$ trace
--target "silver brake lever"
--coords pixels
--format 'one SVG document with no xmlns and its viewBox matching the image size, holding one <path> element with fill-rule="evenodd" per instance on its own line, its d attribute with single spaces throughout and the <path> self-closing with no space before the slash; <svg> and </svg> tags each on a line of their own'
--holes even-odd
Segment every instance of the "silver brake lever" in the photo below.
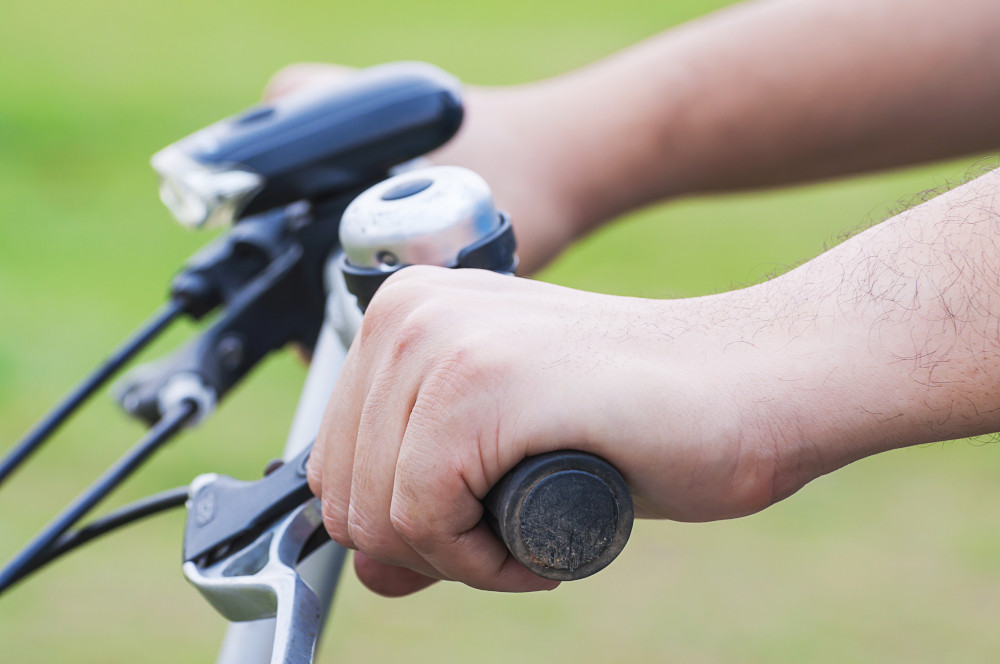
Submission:
<svg viewBox="0 0 1000 664">
<path fill-rule="evenodd" d="M 183 564 L 184 575 L 224 617 L 233 622 L 251 621 L 268 618 L 276 618 L 271 664 L 308 664 L 312 662 L 321 623 L 322 610 L 316 594 L 303 580 L 296 570 L 304 549 L 317 532 L 323 528 L 319 500 L 314 498 L 297 507 L 269 527 L 250 544 L 206 567 L 199 567 L 194 561 Z"/>
</svg>

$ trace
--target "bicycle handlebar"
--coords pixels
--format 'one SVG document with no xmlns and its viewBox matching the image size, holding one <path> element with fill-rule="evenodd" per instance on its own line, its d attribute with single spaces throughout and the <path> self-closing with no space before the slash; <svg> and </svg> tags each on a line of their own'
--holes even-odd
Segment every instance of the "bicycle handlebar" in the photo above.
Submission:
<svg viewBox="0 0 1000 664">
<path fill-rule="evenodd" d="M 623 550 L 631 531 L 634 511 L 630 492 L 621 475 L 609 463 L 592 454 L 565 450 L 528 457 L 503 476 L 483 500 L 484 518 L 518 561 L 540 576 L 558 581 L 585 578 L 603 569 Z M 305 471 L 311 445 L 277 470 L 257 481 L 245 482 L 222 476 L 208 476 L 192 485 L 184 548 L 184 560 L 207 566 L 234 552 L 233 544 L 251 542 L 276 520 L 311 498 Z"/>
</svg>

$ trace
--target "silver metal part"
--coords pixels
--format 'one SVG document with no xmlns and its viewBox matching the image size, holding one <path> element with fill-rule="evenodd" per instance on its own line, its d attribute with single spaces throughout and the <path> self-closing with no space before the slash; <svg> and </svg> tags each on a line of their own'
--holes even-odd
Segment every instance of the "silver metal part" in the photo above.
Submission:
<svg viewBox="0 0 1000 664">
<path fill-rule="evenodd" d="M 305 583 L 296 570 L 303 549 L 315 532 L 323 527 L 318 499 L 311 499 L 274 524 L 249 545 L 208 567 L 201 568 L 193 562 L 184 563 L 183 569 L 186 577 L 225 618 L 239 622 L 274 618 L 274 637 L 270 664 L 311 664 L 324 610 L 316 593 Z"/>
<path fill-rule="evenodd" d="M 187 421 L 186 427 L 193 427 L 199 424 L 214 412 L 217 403 L 215 391 L 204 384 L 200 377 L 192 373 L 181 373 L 172 377 L 162 388 L 157 396 L 159 409 L 162 414 L 169 412 L 186 401 L 195 402 L 198 411 Z"/>
<path fill-rule="evenodd" d="M 451 267 L 457 264 L 459 252 L 497 228 L 501 224 L 489 187 L 481 177 L 468 169 L 452 166 L 436 166 L 407 172 L 388 179 L 368 189 L 356 198 L 345 211 L 340 226 L 340 241 L 349 262 L 358 267 L 390 270 L 400 265 L 424 264 Z"/>
</svg>

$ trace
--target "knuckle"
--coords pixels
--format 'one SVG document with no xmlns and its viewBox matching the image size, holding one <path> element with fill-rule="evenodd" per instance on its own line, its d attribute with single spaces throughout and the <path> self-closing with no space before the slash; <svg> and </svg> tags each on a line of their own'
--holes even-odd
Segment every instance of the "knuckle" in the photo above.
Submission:
<svg viewBox="0 0 1000 664">
<path fill-rule="evenodd" d="M 433 300 L 420 303 L 411 309 L 399 323 L 393 334 L 391 354 L 391 359 L 397 361 L 423 348 L 429 344 L 433 347 L 446 346 L 450 343 L 450 333 L 448 329 L 447 307 L 440 302 Z"/>
<path fill-rule="evenodd" d="M 357 549 L 377 559 L 385 559 L 391 550 L 391 546 L 382 535 L 368 525 L 367 521 L 353 509 L 348 512 L 347 525 L 347 530 L 351 540 Z"/>
<path fill-rule="evenodd" d="M 394 531 L 401 539 L 419 550 L 425 547 L 434 536 L 425 526 L 414 519 L 406 508 L 394 501 L 389 516 L 391 525 Z"/>
<path fill-rule="evenodd" d="M 398 360 L 421 348 L 430 341 L 434 341 L 434 347 L 450 347 L 456 335 L 454 331 L 462 326 L 456 318 L 457 309 L 440 290 L 421 286 L 414 287 L 415 282 L 401 282 L 386 290 L 383 299 L 373 299 L 363 319 L 360 333 L 363 343 L 382 345 L 388 349 L 392 360 Z"/>
<path fill-rule="evenodd" d="M 466 389 L 470 387 L 481 387 L 486 383 L 495 381 L 504 373 L 504 363 L 501 362 L 493 343 L 482 334 L 467 332 L 452 340 L 447 349 L 441 356 L 439 361 L 430 376 L 431 380 L 456 389 Z"/>
<path fill-rule="evenodd" d="M 342 517 L 342 512 L 332 499 L 324 496 L 321 502 L 321 511 L 324 527 L 331 539 L 346 548 L 356 548 Z"/>
<path fill-rule="evenodd" d="M 370 306 L 377 306 L 376 301 L 383 301 L 393 298 L 397 299 L 410 300 L 427 292 L 433 282 L 433 276 L 445 268 L 422 265 L 413 265 L 392 273 L 378 289 L 372 299 Z"/>
<path fill-rule="evenodd" d="M 433 308 L 433 305 L 421 305 L 410 311 L 402 321 L 395 333 L 393 341 L 393 359 L 397 358 L 416 348 L 435 334 L 435 322 L 432 316 L 428 314 L 427 309 Z"/>
<path fill-rule="evenodd" d="M 395 330 L 413 308 L 417 306 L 422 298 L 426 296 L 426 289 L 408 281 L 394 281 L 389 280 L 380 287 L 370 302 L 363 318 L 360 332 L 363 338 L 372 338 L 389 331 Z"/>
</svg>

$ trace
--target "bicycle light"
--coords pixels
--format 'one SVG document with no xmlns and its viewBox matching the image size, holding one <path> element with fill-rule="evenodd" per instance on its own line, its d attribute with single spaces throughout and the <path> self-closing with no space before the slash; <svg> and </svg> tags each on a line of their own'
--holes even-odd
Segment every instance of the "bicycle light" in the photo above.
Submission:
<svg viewBox="0 0 1000 664">
<path fill-rule="evenodd" d="M 152 157 L 152 165 L 160 177 L 160 196 L 173 215 L 185 226 L 198 228 L 234 222 L 245 216 L 301 200 L 316 200 L 363 188 L 386 177 L 391 167 L 436 149 L 455 134 L 463 117 L 458 81 L 436 67 L 421 63 L 397 63 L 364 69 L 338 83 L 300 92 L 253 108 L 205 128 L 161 150 Z"/>
<path fill-rule="evenodd" d="M 181 224 L 188 227 L 219 226 L 233 221 L 249 199 L 263 188 L 266 179 L 259 174 L 237 168 L 226 168 L 204 164 L 186 154 L 182 142 L 170 146 L 154 155 L 152 165 L 160 176 L 160 196 L 162 201 Z"/>
</svg>

